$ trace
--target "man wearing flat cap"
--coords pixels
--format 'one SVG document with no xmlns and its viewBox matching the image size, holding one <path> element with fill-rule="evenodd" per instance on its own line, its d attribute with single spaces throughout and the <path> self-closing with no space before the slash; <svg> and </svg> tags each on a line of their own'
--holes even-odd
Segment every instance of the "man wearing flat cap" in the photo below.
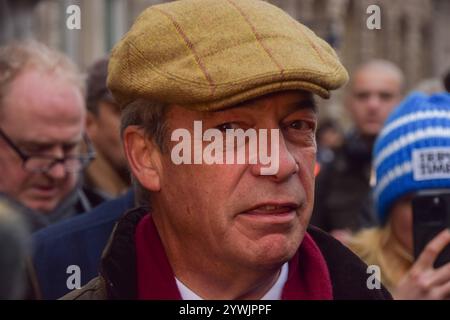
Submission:
<svg viewBox="0 0 450 320">
<path fill-rule="evenodd" d="M 117 224 L 103 255 L 99 275 L 84 287 L 69 294 L 68 299 L 362 299 L 389 299 L 391 295 L 383 288 L 371 290 L 367 287 L 367 267 L 347 249 L 318 229 L 308 227 L 314 198 L 315 133 L 317 117 L 312 94 L 327 98 L 332 90 L 344 85 L 348 76 L 331 47 L 308 29 L 274 6 L 259 0 L 183 0 L 150 7 L 142 13 L 128 33 L 113 50 L 109 66 L 108 86 L 122 109 L 122 136 L 126 156 L 140 195 L 152 205 L 127 212 Z"/>
</svg>

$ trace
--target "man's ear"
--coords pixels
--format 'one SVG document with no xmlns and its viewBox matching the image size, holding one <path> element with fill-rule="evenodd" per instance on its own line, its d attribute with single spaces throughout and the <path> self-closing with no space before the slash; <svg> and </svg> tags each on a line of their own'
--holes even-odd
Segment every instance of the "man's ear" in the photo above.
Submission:
<svg viewBox="0 0 450 320">
<path fill-rule="evenodd" d="M 144 130 L 136 126 L 128 126 L 123 133 L 123 138 L 125 154 L 128 160 L 129 166 L 133 174 L 143 187 L 152 192 L 156 192 L 160 190 L 161 184 L 160 176 L 161 172 L 160 153 L 159 149 L 151 139 L 146 138 Z"/>
</svg>

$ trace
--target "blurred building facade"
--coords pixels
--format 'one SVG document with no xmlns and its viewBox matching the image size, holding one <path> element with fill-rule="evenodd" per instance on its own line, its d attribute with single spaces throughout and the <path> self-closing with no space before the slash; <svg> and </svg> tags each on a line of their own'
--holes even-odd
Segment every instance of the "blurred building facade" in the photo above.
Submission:
<svg viewBox="0 0 450 320">
<path fill-rule="evenodd" d="M 412 88 L 425 79 L 441 77 L 450 67 L 450 38 L 449 34 L 450 1 L 444 0 L 267 0 L 286 11 L 298 20 L 308 26 L 333 46 L 350 72 L 360 63 L 371 58 L 385 58 L 398 64 L 406 74 L 407 88 Z M 160 0 L 0 0 L 0 44 L 16 39 L 32 37 L 66 52 L 83 68 L 109 51 L 128 29 L 138 14 L 147 6 L 168 1 Z M 69 16 L 66 9 L 71 5 L 78 5 L 81 10 L 81 30 L 69 30 L 66 26 L 66 21 Z M 365 25 L 370 15 L 367 11 L 368 6 L 377 4 L 381 10 L 381 30 L 371 30 Z M 342 91 L 329 102 L 330 108 L 323 109 L 332 117 L 342 118 L 340 102 Z"/>
</svg>

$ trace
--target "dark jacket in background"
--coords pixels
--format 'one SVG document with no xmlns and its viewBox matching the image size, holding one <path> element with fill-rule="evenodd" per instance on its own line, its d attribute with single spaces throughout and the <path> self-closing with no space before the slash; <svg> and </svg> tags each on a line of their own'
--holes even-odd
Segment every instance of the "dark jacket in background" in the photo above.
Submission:
<svg viewBox="0 0 450 320">
<path fill-rule="evenodd" d="M 105 202 L 91 211 L 84 214 L 50 226 L 38 232 L 33 235 L 33 261 L 31 270 L 38 286 L 34 289 L 39 291 L 40 297 L 44 299 L 57 299 L 70 291 L 67 287 L 66 281 L 70 275 L 66 272 L 69 265 L 78 265 L 81 272 L 81 286 L 98 275 L 98 267 L 102 251 L 106 245 L 107 241 L 116 222 L 123 213 L 134 206 L 134 194 L 130 191 L 122 197 Z"/>
<path fill-rule="evenodd" d="M 377 224 L 376 218 L 372 214 L 370 210 L 371 205 L 370 196 L 371 189 L 370 184 L 372 149 L 372 144 L 365 141 L 357 134 L 354 132 L 347 136 L 342 147 L 336 151 L 333 161 L 322 166 L 321 170 L 316 180 L 316 187 L 314 211 L 310 223 L 328 232 L 337 229 L 349 229 L 352 231 L 356 231 L 363 227 L 373 226 Z"/>
<path fill-rule="evenodd" d="M 91 300 L 118 299 L 137 299 L 137 284 L 135 238 L 135 230 L 141 218 L 149 213 L 147 208 L 138 208 L 130 211 L 120 219 L 103 254 L 99 277 L 92 280 L 84 287 L 69 294 L 62 299 L 82 300 L 87 299 Z M 343 299 L 357 299 L 378 300 L 393 299 L 388 291 L 383 287 L 371 290 L 367 288 L 367 267 L 358 257 L 336 240 L 319 229 L 312 227 L 307 230 L 317 244 L 327 264 L 332 284 L 333 298 L 338 300 Z"/>
</svg>

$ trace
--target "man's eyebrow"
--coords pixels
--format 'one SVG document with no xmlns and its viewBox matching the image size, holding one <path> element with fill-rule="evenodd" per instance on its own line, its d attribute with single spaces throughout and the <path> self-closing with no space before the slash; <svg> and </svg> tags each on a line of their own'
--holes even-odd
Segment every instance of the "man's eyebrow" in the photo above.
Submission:
<svg viewBox="0 0 450 320">
<path fill-rule="evenodd" d="M 33 141 L 27 140 L 29 141 L 18 141 L 18 145 L 22 147 L 31 148 L 41 148 L 45 149 L 46 148 L 50 148 L 55 144 L 43 142 L 37 141 Z"/>
<path fill-rule="evenodd" d="M 315 100 L 312 96 L 311 98 L 308 98 L 297 101 L 291 104 L 289 108 L 289 113 L 297 111 L 303 109 L 310 109 L 315 113 L 317 113 L 317 105 Z M 219 114 L 225 111 L 240 108 L 245 103 L 241 103 L 227 108 L 226 109 L 214 110 L 210 112 L 205 113 L 207 118 L 211 118 L 213 114 Z"/>
<path fill-rule="evenodd" d="M 19 146 L 25 148 L 31 148 L 42 149 L 44 150 L 53 148 L 54 146 L 59 144 L 60 143 L 53 143 L 37 141 L 23 141 L 18 143 Z M 69 141 L 61 144 L 64 148 L 69 148 L 77 146 L 80 143 L 76 141 Z"/>
<path fill-rule="evenodd" d="M 290 107 L 289 108 L 289 113 L 291 113 L 300 110 L 306 109 L 310 109 L 315 113 L 317 113 L 317 105 L 315 100 L 313 99 L 315 98 L 307 98 L 309 99 L 305 99 L 292 103 Z"/>
</svg>

